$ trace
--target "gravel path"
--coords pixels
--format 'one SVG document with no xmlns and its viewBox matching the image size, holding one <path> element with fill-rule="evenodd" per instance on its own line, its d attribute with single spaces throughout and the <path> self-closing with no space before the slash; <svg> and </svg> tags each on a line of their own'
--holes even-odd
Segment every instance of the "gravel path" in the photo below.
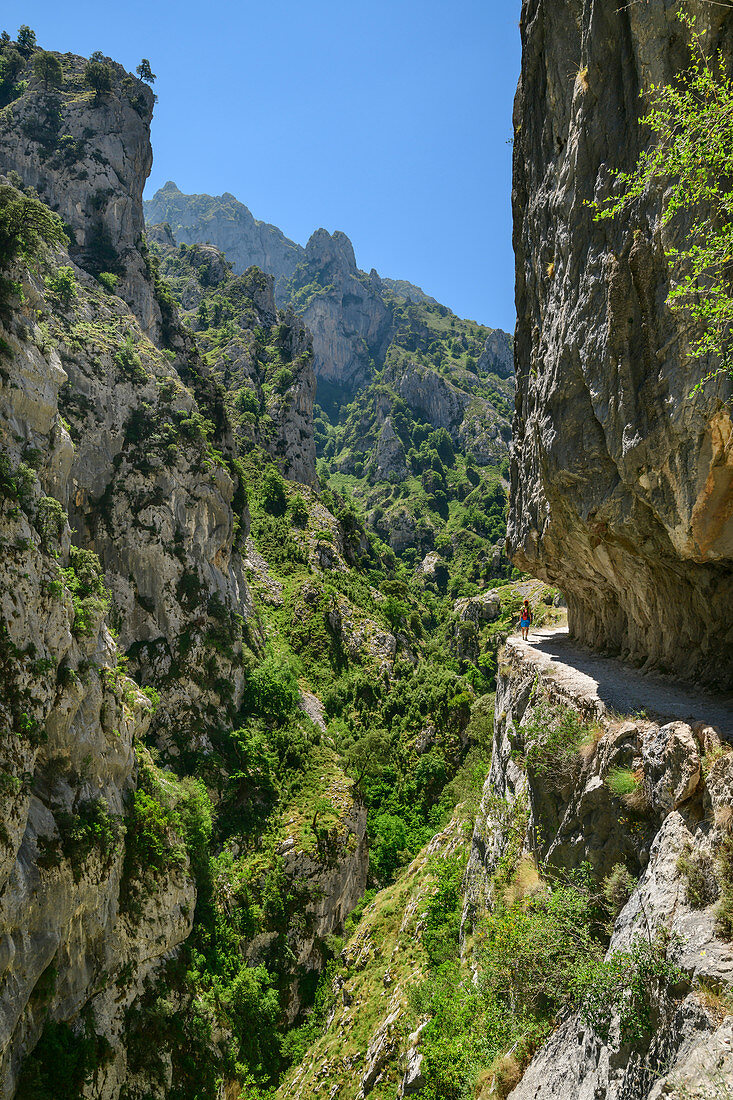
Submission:
<svg viewBox="0 0 733 1100">
<path fill-rule="evenodd" d="M 733 740 L 733 696 L 715 696 L 687 687 L 677 686 L 655 675 L 643 673 L 614 659 L 600 656 L 571 641 L 566 627 L 556 628 L 539 628 L 531 631 L 527 643 L 518 635 L 509 637 L 507 644 L 538 665 L 543 671 L 552 670 L 553 677 L 559 685 L 579 695 L 599 700 L 605 708 L 623 715 L 633 715 L 643 711 L 645 715 L 656 720 L 682 720 L 690 723 L 703 722 L 716 728 L 721 735 Z"/>
</svg>

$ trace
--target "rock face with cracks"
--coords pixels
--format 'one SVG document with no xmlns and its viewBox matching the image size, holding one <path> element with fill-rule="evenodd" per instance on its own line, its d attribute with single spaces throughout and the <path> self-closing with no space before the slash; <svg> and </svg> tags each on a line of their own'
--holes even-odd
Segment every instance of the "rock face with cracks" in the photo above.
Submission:
<svg viewBox="0 0 733 1100">
<path fill-rule="evenodd" d="M 96 96 L 83 85 L 84 59 L 63 55 L 63 87 L 45 93 L 28 62 L 15 99 L 2 113 L 0 136 L 4 195 L 35 189 L 68 225 L 69 246 L 41 250 L 37 263 L 5 266 L 0 317 L 0 981 L 0 1095 L 11 1098 L 38 1060 L 38 1040 L 59 1035 L 70 1043 L 95 1045 L 95 1073 L 79 1094 L 97 1100 L 166 1095 L 172 1087 L 174 1051 L 162 1041 L 158 1067 L 141 1066 L 134 1025 L 180 963 L 179 947 L 192 931 L 198 892 L 175 810 L 186 784 L 157 766 L 141 741 L 148 735 L 170 762 L 187 753 L 212 754 L 211 735 L 232 722 L 244 699 L 244 638 L 256 638 L 245 556 L 250 519 L 234 433 L 220 388 L 163 291 L 143 239 L 142 190 L 150 165 L 151 90 L 110 62 L 110 90 Z M 284 869 L 314 881 L 306 927 L 293 948 L 304 966 L 320 966 L 319 942 L 339 925 L 364 888 L 366 872 L 365 811 L 344 795 L 341 829 L 322 842 L 332 846 Z M 313 381 L 309 337 L 300 320 L 284 317 L 288 350 L 304 360 L 294 401 L 272 402 L 273 449 L 290 475 L 311 478 Z M 137 805 L 159 818 L 158 863 L 145 864 Z M 271 278 L 264 276 L 252 304 L 272 325 L 276 321 Z M 226 274 L 220 253 L 203 247 L 194 253 L 215 282 Z M 232 1038 L 224 1026 L 208 1048 L 213 1061 Z M 175 991 L 170 1003 L 181 1016 L 190 1009 L 190 997 Z M 144 786 L 151 774 L 162 790 L 156 803 Z"/>
<path fill-rule="evenodd" d="M 117 293 L 132 307 L 144 332 L 155 340 L 160 336 L 161 312 L 146 267 L 146 258 L 140 246 L 144 231 L 142 188 L 153 163 L 149 130 L 155 96 L 149 86 L 127 73 L 121 65 L 105 60 L 112 88 L 99 96 L 83 84 L 84 59 L 70 54 L 59 55 L 65 72 L 63 88 L 44 90 L 43 82 L 29 67 L 27 92 L 3 110 L 0 120 L 0 164 L 3 172 L 17 171 L 26 187 L 35 187 L 42 200 L 55 210 L 70 229 L 72 258 L 96 274 L 105 271 L 118 275 Z"/>
<path fill-rule="evenodd" d="M 676 18 L 677 4 L 660 0 L 644 4 L 614 5 L 575 0 L 560 6 L 525 0 L 521 20 L 524 63 L 515 105 L 514 228 L 518 325 L 515 340 L 517 395 L 513 429 L 512 502 L 507 538 L 517 566 L 560 586 L 567 599 L 571 634 L 593 646 L 727 686 L 733 681 L 733 628 L 729 612 L 733 595 L 733 432 L 729 404 L 733 382 L 726 374 L 693 393 L 694 387 L 714 364 L 689 357 L 690 323 L 664 305 L 670 282 L 663 247 L 684 240 L 684 215 L 661 229 L 662 191 L 654 189 L 635 202 L 631 216 L 598 223 L 591 204 L 613 193 L 615 170 L 630 170 L 651 136 L 637 123 L 647 104 L 639 92 L 671 79 L 688 64 L 687 32 Z M 718 5 L 689 3 L 710 54 L 719 49 L 730 60 L 733 42 L 730 14 Z"/>
<path fill-rule="evenodd" d="M 730 1018 L 705 991 L 729 989 L 733 978 L 733 949 L 716 924 L 718 885 L 713 869 L 727 835 L 733 780 L 733 753 L 712 726 L 676 721 L 666 723 L 613 717 L 600 702 L 558 687 L 554 677 L 541 670 L 530 654 L 507 646 L 499 675 L 492 764 L 475 824 L 465 884 L 464 931 L 470 930 L 473 914 L 492 902 L 489 879 L 510 844 L 512 807 L 522 807 L 526 817 L 525 852 L 561 873 L 589 864 L 595 880 L 601 882 L 618 863 L 626 866 L 637 883 L 615 921 L 608 952 L 629 950 L 633 944 L 664 935 L 669 956 L 682 974 L 679 985 L 654 995 L 651 1028 L 643 1039 L 622 1042 L 617 1021 L 603 1041 L 578 1013 L 569 1010 L 529 1064 L 520 1083 L 510 1093 L 511 1100 L 592 1100 L 600 1096 L 621 1100 L 656 1100 L 664 1096 L 723 1098 L 727 1093 L 714 1090 L 730 1080 L 731 1058 Z M 538 716 L 569 707 L 587 724 L 592 737 L 552 780 L 521 765 Z M 631 802 L 614 794 L 608 778 L 622 767 L 643 778 Z M 683 860 L 711 869 L 707 894 L 690 896 Z"/>
</svg>

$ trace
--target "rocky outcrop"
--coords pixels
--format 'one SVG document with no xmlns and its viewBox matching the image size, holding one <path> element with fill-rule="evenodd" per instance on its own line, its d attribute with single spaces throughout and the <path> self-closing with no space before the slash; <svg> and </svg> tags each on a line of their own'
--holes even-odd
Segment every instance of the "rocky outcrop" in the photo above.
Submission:
<svg viewBox="0 0 733 1100">
<path fill-rule="evenodd" d="M 407 474 L 407 468 L 405 452 L 401 441 L 394 430 L 389 416 L 386 416 L 383 422 L 377 440 L 373 460 L 373 476 L 380 480 L 387 480 L 392 476 L 403 479 Z"/>
<path fill-rule="evenodd" d="M 446 428 L 455 443 L 479 465 L 499 464 L 506 456 L 511 435 L 508 417 L 500 412 L 486 395 L 479 379 L 468 371 L 456 371 L 449 379 L 438 371 L 418 363 L 403 360 L 385 371 L 385 380 L 406 403 L 415 417 L 426 421 L 436 428 Z M 512 395 L 511 385 L 505 383 L 496 387 L 496 395 L 508 403 Z"/>
<path fill-rule="evenodd" d="M 599 5 L 577 0 L 560 8 L 525 0 L 522 15 L 523 64 L 515 111 L 514 203 L 518 324 L 515 343 L 517 385 L 509 545 L 519 567 L 559 585 L 567 598 L 571 630 L 577 638 L 635 660 L 647 660 L 685 675 L 730 685 L 733 680 L 733 636 L 728 612 L 733 596 L 733 434 L 728 406 L 733 383 L 727 374 L 693 392 L 710 364 L 689 357 L 689 323 L 664 305 L 669 286 L 663 247 L 684 230 L 683 218 L 660 229 L 661 192 L 652 190 L 637 201 L 630 217 L 597 224 L 591 203 L 612 194 L 613 171 L 631 168 L 649 136 L 636 121 L 645 108 L 639 92 L 671 79 L 686 63 L 685 32 L 671 3 Z M 711 54 L 720 47 L 727 58 L 733 48 L 729 13 L 713 4 L 690 3 Z"/>
<path fill-rule="evenodd" d="M 511 1093 L 512 1100 L 588 1100 L 596 1096 L 641 1100 L 669 1095 L 684 1082 L 692 1095 L 716 1096 L 703 1090 L 716 1082 L 713 1074 L 730 1062 L 729 1021 L 722 1022 L 714 999 L 705 990 L 726 991 L 733 981 L 733 950 L 716 925 L 717 882 L 715 868 L 728 833 L 733 772 L 733 756 L 713 727 L 677 721 L 662 724 L 643 718 L 624 719 L 610 714 L 598 700 L 570 691 L 517 647 L 506 647 L 498 681 L 492 765 L 475 825 L 466 879 L 465 931 L 483 906 L 492 904 L 489 879 L 521 826 L 525 847 L 543 866 L 566 872 L 587 865 L 600 883 L 620 864 L 629 870 L 631 893 L 616 918 L 608 951 L 630 950 L 636 943 L 665 942 L 668 957 L 682 974 L 673 990 L 658 989 L 653 1006 L 653 1025 L 644 1037 L 629 1043 L 613 1025 L 608 1040 L 601 1039 L 579 1013 L 568 1011 L 528 1067 L 520 1084 Z M 540 774 L 521 765 L 535 731 L 569 708 L 588 728 L 586 743 L 557 770 Z M 621 770 L 638 777 L 634 795 L 615 795 L 612 779 Z M 709 868 L 708 886 L 696 895 L 690 888 L 685 867 Z"/>
<path fill-rule="evenodd" d="M 387 290 L 399 297 L 405 298 L 414 302 L 423 302 L 435 305 L 437 300 L 424 292 L 421 288 L 413 284 L 406 280 L 399 279 L 397 280 L 381 277 L 382 286 Z M 372 268 L 372 275 L 376 274 Z"/>
<path fill-rule="evenodd" d="M 119 276 L 117 292 L 133 309 L 145 333 L 156 341 L 160 336 L 161 316 L 140 244 L 144 229 L 142 189 L 153 162 L 149 128 L 155 98 L 149 86 L 127 73 L 122 66 L 105 58 L 111 86 L 109 91 L 98 96 L 83 84 L 84 59 L 70 54 L 60 55 L 64 71 L 63 87 L 46 91 L 30 65 L 23 75 L 29 80 L 26 92 L 5 109 L 0 117 L 0 163 L 4 172 L 16 171 L 25 186 L 35 188 L 45 203 L 58 212 L 71 231 L 71 254 L 75 261 L 95 275 L 105 270 Z"/>
<path fill-rule="evenodd" d="M 317 827 L 318 835 L 308 849 L 289 836 L 279 846 L 285 876 L 304 896 L 304 903 L 296 921 L 292 922 L 287 945 L 292 954 L 291 965 L 294 975 L 285 1012 L 290 1023 L 296 1018 L 301 1008 L 301 994 L 297 977 L 321 970 L 323 963 L 322 945 L 329 935 L 342 930 L 346 919 L 364 893 L 367 884 L 368 858 L 366 831 L 366 809 L 352 788 L 349 780 L 338 772 L 322 793 L 338 815 L 337 821 L 325 829 Z M 254 943 L 247 948 L 248 957 L 254 960 L 262 946 Z"/>
<path fill-rule="evenodd" d="M 491 331 L 487 337 L 483 350 L 477 362 L 478 373 L 492 373 L 501 378 L 507 379 L 513 377 L 514 369 L 513 341 L 511 336 L 501 330 L 497 329 Z"/>
<path fill-rule="evenodd" d="M 380 294 L 381 284 L 378 275 L 367 276 L 357 268 L 352 244 L 345 233 L 337 231 L 331 235 L 323 228 L 313 233 L 306 246 L 305 255 L 294 274 L 290 286 L 291 300 L 313 335 L 314 367 L 324 401 L 332 393 L 341 398 L 350 394 L 370 376 L 370 360 L 378 361 L 385 353 L 391 325 L 391 313 Z"/>
<path fill-rule="evenodd" d="M 303 484 L 314 485 L 316 480 L 316 452 L 313 428 L 313 412 L 316 390 L 312 335 L 301 320 L 289 309 L 281 316 L 281 329 L 285 330 L 282 341 L 284 358 L 293 365 L 293 379 L 283 393 L 269 393 L 266 402 L 267 413 L 274 425 L 274 430 L 262 435 L 261 443 L 276 460 L 285 477 Z"/>
<path fill-rule="evenodd" d="M 275 226 L 257 220 L 244 205 L 228 192 L 218 196 L 183 194 L 173 182 L 169 181 L 144 203 L 145 217 L 149 224 L 168 222 L 177 243 L 209 243 L 224 252 L 238 274 L 244 273 L 252 265 L 273 276 L 279 290 L 303 257 L 304 251 L 302 247 L 289 239 Z"/>
</svg>

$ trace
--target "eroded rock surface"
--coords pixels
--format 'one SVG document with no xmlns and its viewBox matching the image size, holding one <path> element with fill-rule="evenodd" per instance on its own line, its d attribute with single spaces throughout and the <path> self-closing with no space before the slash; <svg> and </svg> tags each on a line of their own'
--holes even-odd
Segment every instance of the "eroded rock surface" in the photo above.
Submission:
<svg viewBox="0 0 733 1100">
<path fill-rule="evenodd" d="M 718 1097 L 716 1081 L 730 1081 L 730 1019 L 722 1020 L 719 1004 L 704 991 L 729 989 L 733 978 L 733 949 L 716 924 L 718 889 L 713 867 L 726 837 L 733 776 L 733 755 L 711 726 L 674 721 L 663 725 L 645 718 L 620 719 L 607 712 L 601 702 L 560 683 L 522 648 L 506 647 L 498 684 L 492 766 L 476 821 L 466 877 L 465 931 L 470 930 L 473 914 L 492 903 L 490 876 L 506 852 L 519 820 L 526 821 L 525 848 L 550 867 L 567 871 L 588 864 L 599 882 L 619 863 L 630 869 L 636 884 L 616 919 L 608 951 L 627 950 L 662 933 L 669 958 L 684 975 L 674 990 L 660 988 L 652 1003 L 653 1024 L 643 1040 L 623 1041 L 616 1023 L 603 1041 L 577 1012 L 568 1011 L 530 1063 L 511 1100 L 595 1100 L 598 1096 L 634 1100 L 682 1095 Z M 521 763 L 538 723 L 546 722 L 548 710 L 570 708 L 587 724 L 592 736 L 574 757 L 553 773 L 536 773 Z M 708 894 L 690 895 L 684 860 L 711 868 Z M 615 795 L 609 780 L 620 768 L 641 778 L 634 798 Z"/>
<path fill-rule="evenodd" d="M 518 566 L 561 586 L 567 599 L 571 633 L 594 646 L 730 686 L 733 676 L 733 629 L 729 612 L 733 595 L 733 439 L 729 407 L 733 383 L 726 374 L 693 394 L 692 390 L 713 364 L 689 358 L 689 324 L 664 304 L 670 283 L 663 249 L 685 232 L 682 219 L 660 229 L 661 193 L 657 188 L 636 201 L 630 216 L 597 224 L 591 204 L 612 194 L 613 171 L 630 169 L 650 136 L 636 121 L 646 108 L 641 90 L 669 80 L 687 64 L 686 33 L 671 2 L 603 6 L 580 0 L 559 6 L 525 0 L 522 15 L 523 67 L 515 108 L 514 203 L 518 324 L 515 345 L 517 387 L 509 544 Z M 708 48 L 730 58 L 733 36 L 729 13 L 714 5 L 694 1 L 689 5 Z"/>
</svg>

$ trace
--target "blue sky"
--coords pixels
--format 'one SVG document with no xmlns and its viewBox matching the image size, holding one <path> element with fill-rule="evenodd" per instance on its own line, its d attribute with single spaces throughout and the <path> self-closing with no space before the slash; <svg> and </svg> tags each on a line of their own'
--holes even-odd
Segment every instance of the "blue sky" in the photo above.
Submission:
<svg viewBox="0 0 733 1100">
<path fill-rule="evenodd" d="M 97 48 L 133 70 L 143 56 L 150 58 L 159 98 L 152 127 L 154 165 L 145 195 L 172 178 L 184 192 L 233 193 L 259 218 L 273 223 L 302 244 L 317 227 L 345 231 L 353 241 L 359 267 L 417 283 L 461 315 L 511 330 L 514 324 L 513 263 L 511 248 L 511 106 L 519 68 L 519 0 L 362 0 L 262 0 L 191 2 L 126 0 L 122 8 L 89 0 L 68 3 L 5 0 L 0 26 L 14 35 L 21 22 L 32 26 L 42 47 L 88 55 Z"/>
</svg>

